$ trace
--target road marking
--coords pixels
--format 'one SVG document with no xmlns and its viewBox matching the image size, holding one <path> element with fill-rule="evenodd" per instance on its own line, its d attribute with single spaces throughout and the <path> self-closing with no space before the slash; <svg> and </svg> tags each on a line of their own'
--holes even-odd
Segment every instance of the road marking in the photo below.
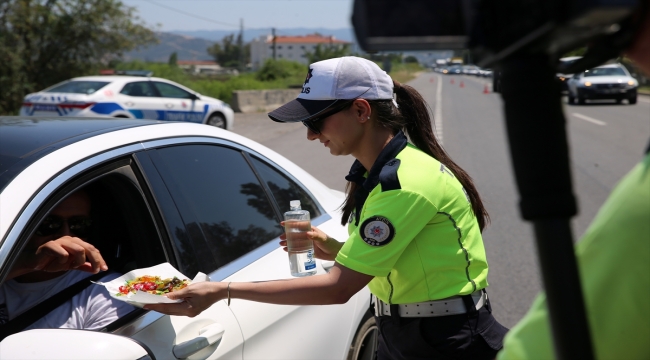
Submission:
<svg viewBox="0 0 650 360">
<path fill-rule="evenodd" d="M 607 124 L 604 122 L 590 117 L 579 113 L 572 113 L 572 115 L 583 120 L 602 126 L 606 126 Z"/>
<path fill-rule="evenodd" d="M 441 146 L 443 145 L 442 117 L 441 112 L 442 103 L 441 102 L 442 82 L 440 76 L 437 76 L 437 82 L 436 101 L 434 117 L 435 130 L 435 134 L 438 141 Z"/>
</svg>

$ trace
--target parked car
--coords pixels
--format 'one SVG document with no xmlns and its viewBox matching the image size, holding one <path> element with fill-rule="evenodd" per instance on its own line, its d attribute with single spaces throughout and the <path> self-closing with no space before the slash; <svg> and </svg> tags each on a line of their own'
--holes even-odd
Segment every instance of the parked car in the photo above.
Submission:
<svg viewBox="0 0 650 360">
<path fill-rule="evenodd" d="M 623 65 L 618 63 L 599 66 L 574 75 L 567 81 L 568 91 L 568 103 L 573 105 L 576 101 L 579 104 L 584 104 L 585 100 L 600 99 L 614 99 L 618 104 L 624 100 L 628 100 L 629 104 L 637 104 L 637 90 L 638 84 L 637 80 L 632 77 Z"/>
<path fill-rule="evenodd" d="M 330 189 L 296 165 L 277 153 L 249 139 L 219 128 L 187 123 L 129 119 L 83 118 L 62 116 L 49 118 L 0 117 L 0 281 L 4 281 L 12 265 L 45 216 L 57 203 L 80 187 L 88 188 L 94 207 L 102 214 L 93 217 L 92 229 L 100 229 L 90 241 L 101 251 L 110 268 L 121 273 L 167 262 L 190 278 L 203 271 L 213 281 L 260 281 L 291 278 L 288 257 L 279 245 L 281 214 L 288 209 L 290 200 L 299 199 L 303 208 L 310 211 L 313 224 L 336 238 L 347 239 L 347 229 L 340 224 L 338 209 L 344 198 L 344 193 Z M 8 336 L 0 344 L 1 358 L 22 359 L 105 359 L 109 350 L 111 359 L 175 359 L 180 345 L 194 346 L 190 359 L 355 359 L 368 358 L 364 351 L 373 351 L 376 328 L 370 309 L 370 293 L 365 287 L 345 304 L 321 306 L 284 306 L 234 299 L 228 307 L 225 301 L 219 301 L 196 317 L 170 316 L 138 308 L 99 331 L 59 329 L 28 330 Z M 317 272 L 322 275 L 333 266 L 334 262 L 317 260 Z"/>
<path fill-rule="evenodd" d="M 234 112 L 228 104 L 220 100 L 197 93 L 179 84 L 162 78 L 135 76 L 109 75 L 105 76 L 92 76 L 73 78 L 38 92 L 26 95 L 20 111 L 21 116 L 75 116 L 92 117 L 101 116 L 172 121 L 182 121 L 206 124 L 231 130 L 233 126 Z"/>
<path fill-rule="evenodd" d="M 479 76 L 480 72 L 480 68 L 478 66 L 474 65 L 463 65 L 462 68 L 462 73 L 466 75 L 470 75 Z"/>
<path fill-rule="evenodd" d="M 445 74 L 450 75 L 457 75 L 462 74 L 462 66 L 457 64 L 456 65 L 452 65 L 446 68 L 447 72 L 444 72 Z"/>
</svg>

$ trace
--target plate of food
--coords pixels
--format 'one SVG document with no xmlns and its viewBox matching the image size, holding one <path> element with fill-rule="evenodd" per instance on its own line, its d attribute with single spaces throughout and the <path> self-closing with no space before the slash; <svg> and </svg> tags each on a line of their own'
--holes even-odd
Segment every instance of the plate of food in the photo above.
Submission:
<svg viewBox="0 0 650 360">
<path fill-rule="evenodd" d="M 205 274 L 200 272 L 191 280 L 168 263 L 163 263 L 152 267 L 137 269 L 131 271 L 109 282 L 104 283 L 100 282 L 93 282 L 98 285 L 105 286 L 113 298 L 133 304 L 140 307 L 146 304 L 165 303 L 172 303 L 181 302 L 181 300 L 172 300 L 166 297 L 165 294 L 182 289 L 193 283 L 209 281 L 209 277 Z"/>
</svg>

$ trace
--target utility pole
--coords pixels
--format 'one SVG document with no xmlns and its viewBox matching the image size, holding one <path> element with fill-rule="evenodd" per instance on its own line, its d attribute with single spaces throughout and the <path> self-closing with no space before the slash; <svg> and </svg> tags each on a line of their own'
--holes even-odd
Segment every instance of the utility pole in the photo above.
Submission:
<svg viewBox="0 0 650 360">
<path fill-rule="evenodd" d="M 244 65 L 245 59 L 244 53 L 243 34 L 244 27 L 243 23 L 243 19 L 240 19 L 240 33 L 238 38 L 239 56 L 239 72 L 241 73 L 243 72 L 245 68 L 245 63 Z"/>
<path fill-rule="evenodd" d="M 272 54 L 273 60 L 276 60 L 276 41 L 275 28 L 272 28 Z"/>
</svg>

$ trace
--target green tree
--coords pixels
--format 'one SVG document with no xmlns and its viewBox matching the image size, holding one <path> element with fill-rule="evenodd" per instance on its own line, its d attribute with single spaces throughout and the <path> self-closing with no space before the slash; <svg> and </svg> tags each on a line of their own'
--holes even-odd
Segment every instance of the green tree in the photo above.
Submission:
<svg viewBox="0 0 650 360">
<path fill-rule="evenodd" d="M 305 52 L 305 56 L 310 64 L 316 62 L 329 59 L 334 58 L 345 56 L 349 54 L 349 44 L 337 45 L 330 44 L 328 45 L 318 44 L 313 52 Z"/>
<path fill-rule="evenodd" d="M 178 57 L 177 52 L 173 52 L 170 56 L 168 60 L 168 65 L 173 66 L 177 66 Z"/>
<path fill-rule="evenodd" d="M 580 47 L 582 48 L 575 49 L 563 55 L 562 57 L 581 56 L 583 56 L 587 50 L 587 47 Z"/>
<path fill-rule="evenodd" d="M 154 32 L 145 26 L 135 14 L 135 9 L 124 5 L 118 0 L 2 0 L 0 4 L 0 82 L 0 114 L 16 114 L 25 94 L 37 91 L 72 77 L 89 74 L 106 64 L 112 59 L 121 57 L 124 52 L 157 41 Z"/>
<path fill-rule="evenodd" d="M 404 62 L 407 63 L 417 63 L 419 62 L 417 58 L 416 57 L 411 55 L 404 58 Z"/>
<path fill-rule="evenodd" d="M 235 68 L 239 67 L 244 68 L 243 65 L 250 62 L 250 44 L 245 44 L 241 46 L 239 44 L 243 43 L 240 34 L 235 38 L 235 34 L 231 34 L 224 37 L 220 43 L 216 43 L 207 49 L 208 54 L 212 56 L 218 64 L 224 67 L 230 67 Z M 241 64 L 242 59 L 244 64 Z"/>
</svg>

